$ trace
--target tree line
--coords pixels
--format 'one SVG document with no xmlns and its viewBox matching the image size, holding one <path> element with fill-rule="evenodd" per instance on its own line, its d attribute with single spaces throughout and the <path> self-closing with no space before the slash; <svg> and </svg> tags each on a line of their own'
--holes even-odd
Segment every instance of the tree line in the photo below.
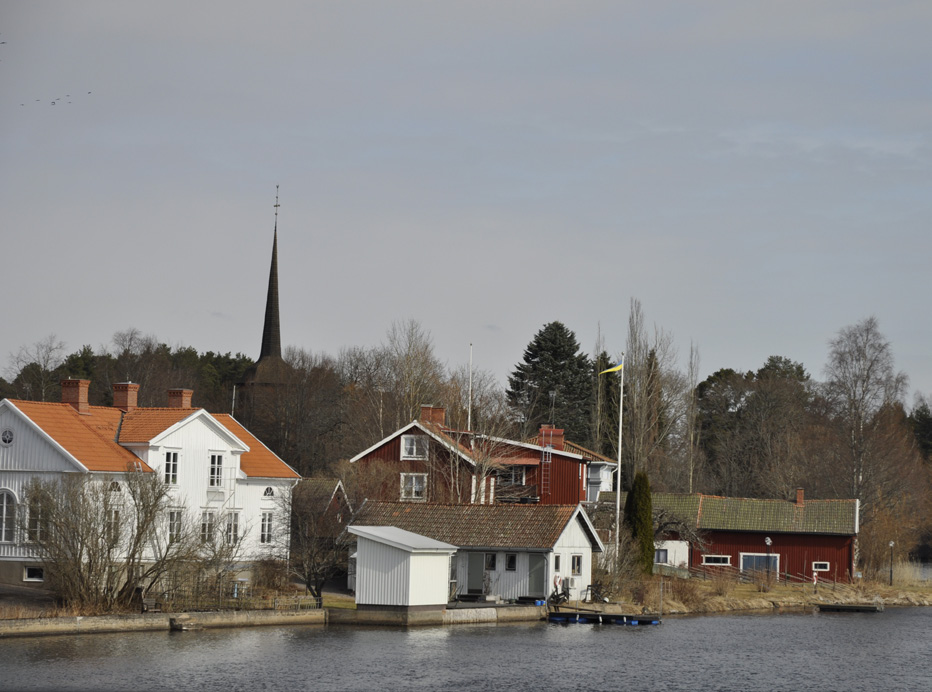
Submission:
<svg viewBox="0 0 932 692">
<path fill-rule="evenodd" d="M 895 369 L 891 347 L 873 316 L 840 330 L 829 345 L 823 381 L 816 381 L 803 364 L 781 355 L 770 356 L 755 372 L 721 368 L 700 382 L 698 349 L 692 344 L 683 365 L 671 333 L 657 326 L 649 327 L 639 300 L 631 299 L 625 348 L 611 352 L 599 339 L 590 356 L 581 347 L 573 331 L 557 320 L 543 326 L 532 338 L 503 388 L 489 372 L 474 371 L 471 389 L 467 367 L 447 367 L 436 357 L 430 332 L 414 319 L 393 324 L 377 347 L 347 347 L 334 356 L 288 347 L 284 355 L 294 375 L 275 395 L 273 415 L 251 421 L 248 410 L 235 410 L 235 388 L 254 361 L 243 354 L 199 352 L 188 346 L 171 347 L 134 329 L 116 333 L 108 347 L 69 352 L 53 335 L 12 355 L 6 379 L 0 378 L 0 396 L 51 401 L 59 399 L 58 380 L 68 377 L 91 379 L 91 404 L 111 405 L 113 382 L 139 382 L 141 407 L 165 405 L 167 388 L 186 387 L 195 390 L 193 404 L 214 412 L 232 412 L 303 476 L 337 475 L 353 486 L 346 460 L 417 417 L 422 403 L 446 407 L 449 427 L 527 440 L 546 422 L 564 429 L 567 439 L 615 460 L 618 455 L 619 412 L 623 418 L 620 486 L 629 490 L 638 471 L 646 474 L 654 491 L 693 492 L 749 497 L 791 498 L 799 486 L 812 498 L 858 498 L 862 506 L 862 554 L 883 553 L 890 539 L 904 550 L 920 543 L 925 535 L 932 447 L 932 410 L 927 399 L 919 396 L 910 410 L 905 407 L 906 377 Z M 623 352 L 624 370 L 600 374 L 620 361 Z M 618 408 L 623 376 L 624 396 Z"/>
</svg>

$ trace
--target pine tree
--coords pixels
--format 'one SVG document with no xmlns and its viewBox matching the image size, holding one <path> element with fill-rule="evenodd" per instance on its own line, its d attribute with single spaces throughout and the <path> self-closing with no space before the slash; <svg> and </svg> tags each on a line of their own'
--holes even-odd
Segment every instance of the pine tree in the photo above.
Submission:
<svg viewBox="0 0 932 692">
<path fill-rule="evenodd" d="M 575 334 L 560 322 L 556 321 L 546 325 L 538 332 L 525 350 L 523 362 L 518 365 L 509 377 L 508 402 L 521 418 L 525 434 L 532 434 L 540 425 L 549 423 L 564 429 L 567 439 L 583 442 L 589 440 L 592 365 L 587 355 L 581 352 Z"/>
<path fill-rule="evenodd" d="M 636 472 L 631 490 L 627 495 L 624 510 L 624 520 L 634 540 L 634 544 L 639 552 L 639 562 L 645 574 L 650 574 L 652 570 L 655 551 L 653 525 L 651 492 L 648 477 L 644 472 Z"/>
</svg>

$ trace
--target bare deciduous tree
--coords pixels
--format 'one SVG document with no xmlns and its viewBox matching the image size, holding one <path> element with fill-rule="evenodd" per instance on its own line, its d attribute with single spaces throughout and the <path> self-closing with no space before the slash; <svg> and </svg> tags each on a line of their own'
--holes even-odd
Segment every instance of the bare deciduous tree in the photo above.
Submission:
<svg viewBox="0 0 932 692">
<path fill-rule="evenodd" d="M 55 391 L 59 384 L 59 375 L 56 371 L 63 362 L 65 345 L 54 333 L 30 345 L 21 347 L 17 353 L 9 355 L 11 364 L 8 373 L 18 396 L 28 400 L 45 401 L 53 400 Z"/>
<path fill-rule="evenodd" d="M 44 568 L 46 583 L 54 593 L 66 602 L 92 610 L 104 611 L 129 607 L 138 590 L 145 593 L 167 574 L 197 559 L 200 547 L 193 522 L 187 517 L 173 513 L 167 488 L 155 474 L 130 469 L 124 474 L 111 476 L 71 473 L 58 480 L 33 480 L 27 488 L 20 519 L 25 538 L 34 548 Z"/>
</svg>

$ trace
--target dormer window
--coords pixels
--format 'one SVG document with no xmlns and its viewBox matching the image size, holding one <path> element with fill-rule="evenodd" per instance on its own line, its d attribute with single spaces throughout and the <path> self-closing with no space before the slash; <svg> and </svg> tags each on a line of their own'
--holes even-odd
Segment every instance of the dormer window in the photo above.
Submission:
<svg viewBox="0 0 932 692">
<path fill-rule="evenodd" d="M 401 440 L 401 460 L 426 460 L 428 457 L 428 437 L 425 435 L 402 435 Z"/>
</svg>

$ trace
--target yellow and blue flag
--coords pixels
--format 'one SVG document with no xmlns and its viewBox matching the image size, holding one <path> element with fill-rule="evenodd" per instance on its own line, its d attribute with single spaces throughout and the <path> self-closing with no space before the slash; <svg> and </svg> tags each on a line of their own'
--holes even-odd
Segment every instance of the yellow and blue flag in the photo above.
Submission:
<svg viewBox="0 0 932 692">
<path fill-rule="evenodd" d="M 600 375 L 603 374 L 619 371 L 623 369 L 624 360 L 622 359 L 618 364 L 614 366 L 599 373 Z"/>
</svg>

